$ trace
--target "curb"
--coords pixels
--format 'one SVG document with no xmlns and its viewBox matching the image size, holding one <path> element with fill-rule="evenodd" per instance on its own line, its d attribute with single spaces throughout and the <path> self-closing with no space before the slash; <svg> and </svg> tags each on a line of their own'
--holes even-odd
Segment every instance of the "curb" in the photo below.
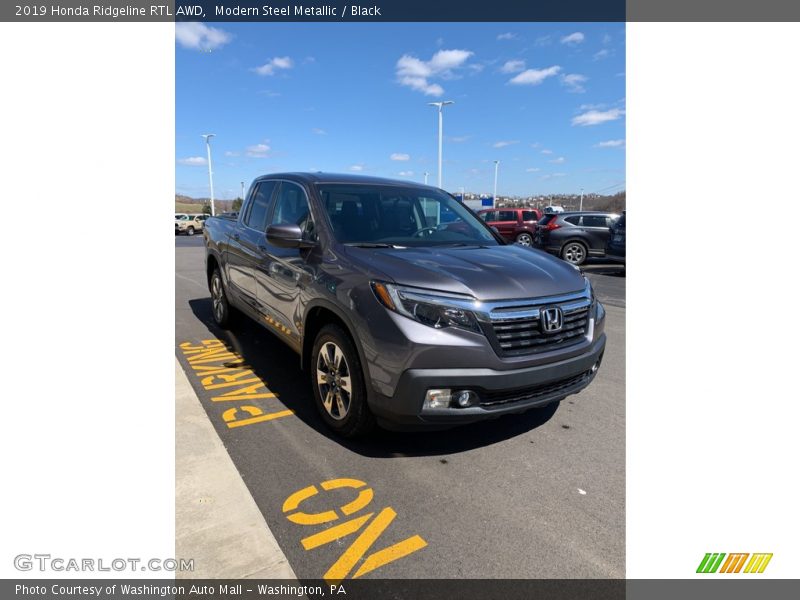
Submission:
<svg viewBox="0 0 800 600">
<path fill-rule="evenodd" d="M 176 579 L 209 578 L 224 578 L 297 579 L 293 571 L 207 416 L 176 357 L 175 371 L 176 397 L 175 434 L 175 518 L 176 558 L 194 559 L 194 571 L 176 572 Z"/>
</svg>

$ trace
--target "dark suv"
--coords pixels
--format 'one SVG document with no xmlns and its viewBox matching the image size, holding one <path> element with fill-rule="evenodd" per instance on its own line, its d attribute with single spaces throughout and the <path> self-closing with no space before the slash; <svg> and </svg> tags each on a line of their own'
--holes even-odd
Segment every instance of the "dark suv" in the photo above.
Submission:
<svg viewBox="0 0 800 600">
<path fill-rule="evenodd" d="M 535 245 L 555 255 L 576 266 L 583 264 L 588 257 L 604 257 L 606 245 L 610 235 L 610 228 L 619 218 L 618 214 L 603 212 L 585 212 L 566 212 L 546 215 L 539 221 L 535 237 Z"/>
<path fill-rule="evenodd" d="M 626 234 L 625 229 L 626 213 L 624 210 L 622 215 L 610 228 L 610 235 L 605 250 L 606 258 L 611 261 L 619 263 L 625 264 L 626 248 Z"/>
<path fill-rule="evenodd" d="M 505 240 L 525 246 L 532 246 L 538 220 L 542 218 L 542 214 L 538 209 L 526 208 L 501 208 L 478 211 L 478 215 L 490 226 L 496 228 Z"/>
<path fill-rule="evenodd" d="M 206 263 L 213 318 L 219 326 L 227 326 L 234 308 L 245 314 L 296 350 L 308 371 L 317 409 L 326 424 L 345 437 L 364 433 L 377 421 L 390 426 L 446 426 L 515 413 L 556 402 L 587 387 L 598 371 L 605 347 L 605 311 L 580 270 L 537 250 L 506 242 L 462 204 L 438 188 L 384 179 L 325 174 L 286 173 L 260 177 L 254 182 L 237 218 L 209 218 L 204 232 Z"/>
</svg>

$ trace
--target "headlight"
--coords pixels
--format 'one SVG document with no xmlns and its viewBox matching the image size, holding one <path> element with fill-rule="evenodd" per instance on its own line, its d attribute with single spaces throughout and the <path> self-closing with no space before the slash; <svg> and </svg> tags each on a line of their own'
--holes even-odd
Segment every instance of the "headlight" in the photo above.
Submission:
<svg viewBox="0 0 800 600">
<path fill-rule="evenodd" d="M 380 303 L 388 309 L 412 319 L 427 326 L 439 329 L 452 326 L 481 334 L 481 330 L 474 313 L 466 307 L 476 302 L 473 298 L 466 296 L 430 294 L 422 291 L 386 283 L 376 282 L 371 282 L 372 289 Z"/>
</svg>

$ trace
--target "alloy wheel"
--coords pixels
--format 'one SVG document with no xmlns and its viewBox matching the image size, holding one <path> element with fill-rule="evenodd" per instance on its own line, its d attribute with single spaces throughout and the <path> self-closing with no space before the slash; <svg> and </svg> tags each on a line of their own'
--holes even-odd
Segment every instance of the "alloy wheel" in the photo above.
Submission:
<svg viewBox="0 0 800 600">
<path fill-rule="evenodd" d="M 223 321 L 225 308 L 224 303 L 224 293 L 220 277 L 215 275 L 212 279 L 211 291 L 212 299 L 212 305 L 215 318 L 218 323 Z"/>
<path fill-rule="evenodd" d="M 316 362 L 317 378 L 317 383 L 322 403 L 327 413 L 335 420 L 342 420 L 347 416 L 350 406 L 352 391 L 352 384 L 349 366 L 340 347 L 335 342 L 325 342 L 320 349 Z"/>
<path fill-rule="evenodd" d="M 567 246 L 564 251 L 563 256 L 566 261 L 575 264 L 581 264 L 585 260 L 586 254 L 584 247 L 579 244 L 575 243 Z"/>
</svg>

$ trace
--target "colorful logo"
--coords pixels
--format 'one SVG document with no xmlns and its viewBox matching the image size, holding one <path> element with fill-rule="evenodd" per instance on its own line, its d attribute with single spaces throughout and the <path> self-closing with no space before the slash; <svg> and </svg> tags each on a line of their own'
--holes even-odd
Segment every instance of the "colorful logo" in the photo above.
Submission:
<svg viewBox="0 0 800 600">
<path fill-rule="evenodd" d="M 698 573 L 763 573 L 771 559 L 773 555 L 772 553 L 734 553 L 730 554 L 720 553 L 706 553 L 696 571 Z"/>
</svg>

